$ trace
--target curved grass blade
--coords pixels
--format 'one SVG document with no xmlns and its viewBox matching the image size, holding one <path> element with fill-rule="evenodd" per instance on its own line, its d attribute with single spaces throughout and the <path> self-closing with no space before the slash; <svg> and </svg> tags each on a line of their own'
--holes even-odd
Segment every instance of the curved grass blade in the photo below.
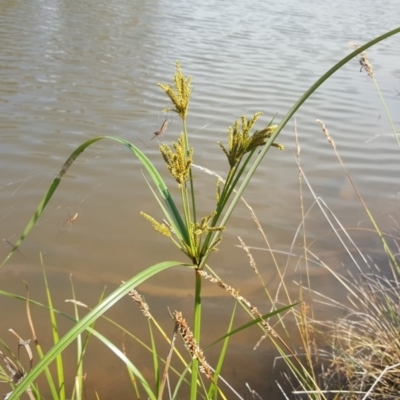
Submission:
<svg viewBox="0 0 400 400">
<path fill-rule="evenodd" d="M 11 395 L 10 400 L 16 400 L 23 394 L 26 389 L 48 366 L 57 356 L 63 350 L 76 339 L 77 336 L 87 328 L 119 300 L 128 293 L 131 289 L 146 281 L 151 277 L 162 271 L 175 266 L 189 266 L 180 262 L 170 261 L 157 264 L 147 268 L 136 275 L 118 288 L 93 309 L 75 325 L 71 328 L 69 332 L 63 336 L 57 344 L 51 348 L 43 358 L 29 373 L 25 378 L 17 387 Z M 148 393 L 151 398 L 153 397 Z"/>
<path fill-rule="evenodd" d="M 338 70 L 348 62 L 358 55 L 358 54 L 379 42 L 387 38 L 400 32 L 400 27 L 399 27 L 380 36 L 360 47 L 341 60 L 331 68 L 314 83 L 295 103 L 287 113 L 279 124 L 275 132 L 271 136 L 260 152 L 252 166 L 250 168 L 248 172 L 236 194 L 220 225 L 224 225 L 232 212 L 234 207 L 240 198 L 248 184 L 252 176 L 258 167 L 267 151 L 290 119 L 302 105 L 319 87 Z"/>
<path fill-rule="evenodd" d="M 60 183 L 62 178 L 80 154 L 91 145 L 103 139 L 107 139 L 119 142 L 129 148 L 136 156 L 148 172 L 159 190 L 164 200 L 171 217 L 174 221 L 179 234 L 185 242 L 190 243 L 185 226 L 180 214 L 164 181 L 155 167 L 142 151 L 128 141 L 122 138 L 107 136 L 101 136 L 89 140 L 82 144 L 74 151 L 63 165 L 47 192 L 39 204 L 31 219 L 28 223 L 20 237 L 0 266 L 1 267 L 7 262 L 22 243 L 41 215 Z"/>
<path fill-rule="evenodd" d="M 139 370 L 126 356 L 120 349 L 115 346 L 112 342 L 97 331 L 88 327 L 88 330 L 92 335 L 96 337 L 104 344 L 117 356 L 121 359 L 126 366 L 138 379 L 141 383 L 147 394 L 149 399 L 153 400 L 157 400 L 155 395 L 151 389 L 148 383 Z"/>
<path fill-rule="evenodd" d="M 214 380 L 211 385 L 209 389 L 207 397 L 210 399 L 217 399 L 217 394 L 216 390 L 219 376 L 222 370 L 223 363 L 228 349 L 229 337 L 226 337 L 219 355 L 218 362 L 214 372 Z M 236 310 L 238 302 L 235 302 L 233 310 L 231 316 L 228 328 L 228 333 L 231 331 L 236 313 Z"/>
<path fill-rule="evenodd" d="M 56 358 L 56 369 L 58 381 L 58 394 L 55 389 L 55 385 L 52 377 L 50 371 L 46 371 L 47 379 L 50 389 L 53 394 L 53 399 L 58 399 L 65 400 L 66 397 L 64 372 L 62 354 L 58 354 Z M 45 270 L 43 256 L 40 252 L 40 259 L 41 263 L 46 295 L 49 311 L 49 319 L 51 324 L 51 328 L 53 339 L 54 344 L 58 343 L 59 337 L 59 331 L 56 317 L 54 309 L 53 302 Z M 40 358 L 43 358 L 43 351 L 39 342 L 35 340 L 35 344 Z M 33 321 L 30 315 L 30 310 L 29 297 L 27 294 L 27 307 L 29 314 L 28 320 L 30 320 L 33 328 Z"/>
<path fill-rule="evenodd" d="M 116 356 L 120 358 L 128 368 L 131 371 L 138 376 L 146 391 L 149 396 L 149 399 L 156 400 L 156 399 L 147 382 L 141 374 L 140 372 L 135 366 L 126 356 L 122 351 L 118 348 L 108 339 L 100 333 L 93 329 L 89 327 L 87 329 L 90 334 L 96 337 L 113 352 Z"/>
<path fill-rule="evenodd" d="M 338 70 L 347 63 L 359 54 L 367 49 L 383 40 L 388 38 L 400 32 L 400 27 L 375 38 L 352 52 L 337 63 L 318 79 L 294 104 L 289 110 L 278 125 L 275 131 L 261 150 L 254 162 L 250 167 L 242 183 L 238 189 L 235 196 L 229 206 L 219 225 L 225 226 L 243 193 L 262 160 L 267 152 L 289 120 L 308 98 L 329 78 Z M 202 259 L 200 268 L 206 264 L 209 253 Z M 221 234 L 221 232 L 216 232 L 213 238 L 215 241 Z"/>
<path fill-rule="evenodd" d="M 37 301 L 31 299 L 27 299 L 26 297 L 13 293 L 0 290 L 0 296 L 11 297 L 9 298 L 20 300 L 24 302 L 28 300 L 30 304 L 33 304 L 50 310 L 49 306 L 46 305 Z M 56 309 L 52 309 L 51 311 L 60 315 L 73 322 L 77 322 L 73 317 L 67 314 Z"/>
</svg>

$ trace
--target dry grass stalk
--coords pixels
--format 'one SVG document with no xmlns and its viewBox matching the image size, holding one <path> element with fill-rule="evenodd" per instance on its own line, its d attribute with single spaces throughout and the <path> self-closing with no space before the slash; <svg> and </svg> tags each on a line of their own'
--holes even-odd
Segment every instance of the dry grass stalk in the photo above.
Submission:
<svg viewBox="0 0 400 400">
<path fill-rule="evenodd" d="M 332 138 L 329 133 L 328 128 L 327 130 L 326 126 L 321 120 L 317 119 L 316 122 L 320 124 L 323 132 L 325 135 L 329 143 L 332 147 L 335 151 L 336 150 L 336 146 Z"/>
<path fill-rule="evenodd" d="M 373 225 L 376 231 L 382 242 L 383 246 L 393 265 L 396 266 L 397 271 L 400 273 L 400 266 L 398 263 L 396 258 L 388 245 L 386 240 L 375 220 L 373 216 L 362 197 L 355 184 L 342 159 L 324 123 L 320 119 L 315 121 L 320 124 L 324 133 L 326 136 L 328 141 L 331 145 L 337 158 L 345 173 L 357 196 L 360 202 L 364 208 L 370 221 Z"/>
<path fill-rule="evenodd" d="M 171 362 L 173 351 L 174 350 L 177 333 L 178 327 L 178 325 L 175 321 L 175 325 L 168 355 L 165 364 L 165 366 L 162 378 L 160 384 L 159 392 L 158 396 L 158 400 L 162 400 L 163 396 L 164 389 L 168 378 L 168 373 Z"/>
<path fill-rule="evenodd" d="M 31 339 L 26 340 L 22 339 L 13 329 L 8 329 L 12 334 L 18 338 L 18 366 L 13 361 L 10 357 L 5 356 L 3 352 L 0 351 L 0 356 L 3 360 L 7 370 L 9 371 L 9 377 L 2 373 L 0 373 L 0 377 L 6 377 L 6 382 L 12 383 L 16 385 L 20 384 L 25 377 L 26 376 L 26 372 L 21 363 L 20 358 L 20 348 L 23 347 L 26 349 L 29 359 L 30 365 L 30 369 L 32 369 L 32 365 L 33 357 L 30 345 Z M 34 400 L 35 398 L 29 385 L 25 392 L 31 400 Z M 10 392 L 4 395 L 3 399 L 6 400 L 14 393 Z"/>
<path fill-rule="evenodd" d="M 262 282 L 264 288 L 267 288 L 266 287 L 258 270 L 256 264 L 252 255 L 249 248 L 248 247 L 240 237 L 238 237 L 238 238 L 241 243 L 241 247 L 246 253 L 249 259 L 249 263 L 251 267 Z M 254 352 L 268 336 L 269 335 L 262 335 L 253 348 Z M 281 318 L 280 314 L 278 318 Z M 270 300 L 272 301 L 271 297 Z"/>
<path fill-rule="evenodd" d="M 241 245 L 241 247 L 245 252 L 249 259 L 249 262 L 250 266 L 254 271 L 257 275 L 259 275 L 259 271 L 258 270 L 254 259 L 248 247 L 242 239 L 242 238 L 238 236 L 238 240 L 240 241 Z"/>
<path fill-rule="evenodd" d="M 134 388 L 137 390 L 138 385 L 135 377 L 135 375 L 128 367 L 127 371 L 128 371 L 129 378 Z M 127 357 L 127 353 L 125 343 L 125 331 L 123 331 L 121 332 L 122 336 L 121 346 L 123 354 Z"/>
<path fill-rule="evenodd" d="M 18 367 L 9 357 L 5 356 L 3 352 L 0 351 L 0 356 L 3 360 L 6 367 L 10 374 L 9 378 L 11 382 L 15 384 L 19 384 L 23 379 L 25 375 L 25 372 L 22 367 Z"/>
<path fill-rule="evenodd" d="M 203 352 L 198 345 L 196 340 L 186 321 L 183 317 L 181 312 L 175 311 L 173 314 L 180 333 L 184 341 L 185 345 L 189 351 L 193 359 L 198 359 L 201 365 L 200 370 L 203 373 L 213 382 L 213 377 L 212 370 L 210 366 L 206 360 Z"/>
<path fill-rule="evenodd" d="M 261 396 L 254 390 L 252 389 L 248 383 L 246 383 L 246 386 L 252 396 L 253 399 L 258 400 L 263 400 Z"/>
<path fill-rule="evenodd" d="M 348 315 L 338 320 L 324 324 L 332 329 L 335 342 L 334 347 L 333 361 L 331 367 L 326 373 L 326 379 L 330 387 L 335 389 L 342 387 L 346 389 L 341 395 L 340 399 L 392 399 L 399 398 L 400 388 L 400 341 L 399 337 L 400 319 L 400 286 L 397 281 L 382 277 L 382 272 L 378 270 L 361 276 L 361 282 L 356 279 L 352 282 L 352 294 L 349 299 L 352 306 L 347 307 Z"/>
<path fill-rule="evenodd" d="M 247 299 L 240 295 L 238 291 L 229 285 L 226 284 L 220 279 L 215 278 L 203 270 L 199 270 L 198 273 L 204 278 L 214 283 L 215 283 L 226 291 L 232 296 L 247 307 L 253 316 L 261 319 L 260 322 L 264 328 L 266 332 L 270 334 L 275 337 L 279 337 L 276 333 L 268 323 L 268 322 L 263 319 L 261 314 L 257 308 L 250 303 Z"/>
</svg>

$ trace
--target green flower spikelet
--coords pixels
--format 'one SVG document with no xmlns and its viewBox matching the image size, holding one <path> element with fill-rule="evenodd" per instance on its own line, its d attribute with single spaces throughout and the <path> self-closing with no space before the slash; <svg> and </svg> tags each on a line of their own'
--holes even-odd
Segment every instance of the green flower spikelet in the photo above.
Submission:
<svg viewBox="0 0 400 400">
<path fill-rule="evenodd" d="M 252 151 L 256 148 L 264 145 L 276 129 L 277 125 L 269 126 L 259 131 L 255 131 L 251 136 L 250 133 L 251 129 L 257 120 L 263 113 L 258 112 L 250 119 L 248 119 L 244 116 L 234 122 L 234 126 L 228 128 L 228 150 L 219 142 L 218 143 L 221 148 L 226 155 L 231 168 L 233 168 L 238 165 L 245 154 Z M 277 147 L 282 150 L 283 146 L 273 142 L 272 146 Z M 238 125 L 241 121 L 241 126 Z"/>
<path fill-rule="evenodd" d="M 169 228 L 164 224 L 160 223 L 154 219 L 154 218 L 147 214 L 143 212 L 140 212 L 141 215 L 152 224 L 153 228 L 158 232 L 165 236 L 170 237 L 171 237 L 171 232 Z"/>
<path fill-rule="evenodd" d="M 192 91 L 191 88 L 191 77 L 185 78 L 182 72 L 181 67 L 179 62 L 177 60 L 176 65 L 176 72 L 174 78 L 175 91 L 169 84 L 158 83 L 158 86 L 168 95 L 174 106 L 175 107 L 171 110 L 177 112 L 182 119 L 182 120 L 186 120 L 187 114 L 188 112 L 190 96 Z"/>
<path fill-rule="evenodd" d="M 184 134 L 182 132 L 177 142 L 172 143 L 175 149 L 175 153 L 174 154 L 169 145 L 163 144 L 159 146 L 160 151 L 169 171 L 174 178 L 177 182 L 180 188 L 181 188 L 184 182 L 188 179 L 190 171 L 193 155 L 193 149 L 190 150 L 188 155 L 186 155 L 186 150 L 184 138 Z"/>
<path fill-rule="evenodd" d="M 188 247 L 190 246 L 185 246 L 186 252 L 196 265 L 198 265 L 201 258 L 200 250 L 201 246 L 201 237 L 208 234 L 210 232 L 222 232 L 226 230 L 225 226 L 210 227 L 209 224 L 212 219 L 216 214 L 215 210 L 214 212 L 205 217 L 201 219 L 200 223 L 191 223 L 189 229 L 189 234 L 191 238 L 191 243 L 193 243 L 193 248 Z M 209 245 L 208 251 L 218 251 L 217 247 L 223 238 L 219 238 Z"/>
</svg>

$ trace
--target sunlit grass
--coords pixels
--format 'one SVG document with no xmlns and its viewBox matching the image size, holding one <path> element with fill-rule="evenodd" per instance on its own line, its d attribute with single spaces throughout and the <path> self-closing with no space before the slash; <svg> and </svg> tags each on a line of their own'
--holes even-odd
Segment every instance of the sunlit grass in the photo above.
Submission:
<svg viewBox="0 0 400 400">
<path fill-rule="evenodd" d="M 302 238 L 304 253 L 298 262 L 303 266 L 306 279 L 298 283 L 300 299 L 303 300 L 302 307 L 290 311 L 294 316 L 302 346 L 282 355 L 292 373 L 288 379 L 292 385 L 292 395 L 300 399 L 397 399 L 400 390 L 399 367 L 400 349 L 399 345 L 400 309 L 399 265 L 398 261 L 400 233 L 391 235 L 382 231 L 348 171 L 333 138 L 322 121 L 317 120 L 340 165 L 358 198 L 361 209 L 365 212 L 372 229 L 364 229 L 369 235 L 378 237 L 381 241 L 380 260 L 385 260 L 383 264 L 378 265 L 369 255 L 364 253 L 352 237 L 351 229 L 343 224 L 324 199 L 315 192 L 302 167 L 300 155 L 300 144 L 296 134 L 297 148 L 296 160 L 299 167 L 301 222 L 292 243 Z M 307 227 L 307 217 L 315 204 L 328 224 L 329 229 L 338 240 L 350 262 L 342 273 L 338 273 L 326 263 L 312 248 L 309 238 L 312 233 Z M 345 299 L 330 298 L 313 285 L 309 270 L 311 263 L 318 266 L 326 271 L 326 279 L 342 288 L 339 292 L 345 294 Z M 313 312 L 313 304 L 322 303 L 328 314 L 324 319 L 315 319 Z M 372 69 L 363 51 L 360 63 L 377 86 Z M 314 202 L 308 211 L 304 208 L 304 192 L 310 192 Z M 292 353 L 300 351 L 303 369 L 294 366 Z M 282 288 L 291 301 L 287 288 L 287 280 L 281 271 Z M 318 348 L 318 338 L 324 342 L 324 351 Z M 330 314 L 338 316 L 334 319 L 329 319 Z M 255 217 L 260 232 L 262 229 Z M 287 253 L 292 254 L 292 247 Z M 271 246 L 266 242 L 269 251 Z M 248 253 L 248 248 L 242 245 Z"/>
</svg>

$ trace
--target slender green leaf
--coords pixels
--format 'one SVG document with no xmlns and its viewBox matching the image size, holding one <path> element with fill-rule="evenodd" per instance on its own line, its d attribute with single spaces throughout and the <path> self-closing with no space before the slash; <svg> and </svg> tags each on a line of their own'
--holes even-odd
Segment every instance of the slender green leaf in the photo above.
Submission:
<svg viewBox="0 0 400 400">
<path fill-rule="evenodd" d="M 84 352 L 82 344 L 82 338 L 80 334 L 76 337 L 77 353 L 77 370 L 75 380 L 74 389 L 75 395 L 77 400 L 81 400 L 83 392 L 83 360 Z M 70 282 L 71 286 L 72 298 L 74 300 L 73 305 L 75 318 L 78 322 L 80 320 L 78 306 L 76 302 L 76 298 L 75 289 L 73 283 L 72 277 L 70 274 Z M 61 357 L 62 352 L 58 353 Z"/>
<path fill-rule="evenodd" d="M 26 302 L 27 298 L 26 297 L 18 295 L 14 293 L 7 292 L 2 290 L 0 290 L 0 295 Z M 74 322 L 77 322 L 73 317 L 60 311 L 56 309 L 53 309 L 54 312 L 61 315 L 66 318 Z M 35 305 L 45 308 L 49 309 L 50 308 L 46 305 L 42 303 L 35 301 L 31 299 L 28 299 L 29 303 Z"/>
<path fill-rule="evenodd" d="M 68 333 L 61 338 L 57 345 L 53 346 L 44 357 L 30 372 L 14 391 L 9 400 L 18 399 L 26 389 L 48 366 L 57 356 L 59 352 L 64 350 L 67 346 L 73 342 L 80 333 L 86 329 L 103 314 L 134 287 L 144 282 L 161 271 L 168 269 L 174 266 L 186 266 L 179 262 L 168 261 L 154 265 L 146 269 L 139 273 L 122 285 L 112 293 L 97 306 L 92 310 L 73 327 L 72 327 Z M 91 330 L 92 334 L 95 331 Z"/>
<path fill-rule="evenodd" d="M 175 225 L 184 241 L 189 243 L 189 238 L 184 223 L 173 199 L 166 185 L 158 171 L 148 158 L 138 148 L 128 141 L 122 138 L 106 136 L 100 136 L 87 141 L 78 147 L 71 155 L 64 164 L 45 195 L 39 204 L 31 219 L 28 223 L 20 237 L 0 266 L 1 267 L 8 261 L 24 240 L 31 230 L 41 215 L 60 183 L 62 178 L 80 154 L 91 145 L 101 140 L 107 139 L 119 142 L 129 148 L 136 156 L 146 169 L 159 190 L 171 215 L 175 220 Z"/>
<path fill-rule="evenodd" d="M 58 383 L 58 391 L 55 390 L 54 381 L 49 371 L 48 374 L 48 383 L 52 393 L 53 393 L 53 399 L 59 398 L 63 400 L 66 398 L 64 377 L 62 356 L 61 352 L 56 358 L 57 373 Z M 40 259 L 42 268 L 46 294 L 48 305 L 52 330 L 53 339 L 53 343 L 56 344 L 59 340 L 57 321 L 55 315 L 51 294 L 48 283 L 47 278 L 45 271 L 43 257 L 41 252 L 40 254 Z"/>
<path fill-rule="evenodd" d="M 249 183 L 253 175 L 269 149 L 289 120 L 302 105 L 320 86 L 338 70 L 348 62 L 350 61 L 363 51 L 385 39 L 386 39 L 400 32 L 400 27 L 399 27 L 384 34 L 370 41 L 352 52 L 341 60 L 331 68 L 314 83 L 295 103 L 286 114 L 278 125 L 275 131 L 264 146 L 251 166 L 237 192 L 224 215 L 220 225 L 225 226 L 242 195 Z M 202 267 L 206 264 L 209 253 L 202 259 L 200 267 Z M 214 240 L 220 236 L 221 232 L 216 232 Z"/>
<path fill-rule="evenodd" d="M 195 298 L 194 319 L 194 323 L 193 332 L 194 338 L 199 346 L 201 346 L 200 342 L 201 334 L 201 312 L 202 310 L 201 297 L 202 279 L 199 273 L 195 270 Z M 192 361 L 191 389 L 190 396 L 190 400 L 196 400 L 197 394 L 197 389 L 198 367 L 199 363 L 197 358 Z"/>
<path fill-rule="evenodd" d="M 273 312 L 266 314 L 247 323 L 240 326 L 232 331 L 228 332 L 227 334 L 221 337 L 205 348 L 209 348 L 224 339 L 235 334 L 260 322 L 273 316 L 283 312 L 299 304 L 301 302 L 297 302 L 292 304 L 273 311 Z"/>
<path fill-rule="evenodd" d="M 126 356 L 121 350 L 114 345 L 111 341 L 95 330 L 88 327 L 88 331 L 94 336 L 98 338 L 101 342 L 111 349 L 115 355 L 116 355 L 122 360 L 126 367 L 130 369 L 132 372 L 138 379 L 141 383 L 147 394 L 151 400 L 156 400 L 156 396 L 152 391 L 147 381 L 136 367 Z"/>
<path fill-rule="evenodd" d="M 153 365 L 155 381 L 156 394 L 158 398 L 160 384 L 160 370 L 158 361 L 158 357 L 156 344 L 150 320 L 148 320 L 149 331 L 151 344 L 152 351 Z"/>
<path fill-rule="evenodd" d="M 218 380 L 219 375 L 220 375 L 227 351 L 229 342 L 229 337 L 231 336 L 229 336 L 225 338 L 222 349 L 221 350 L 217 365 L 215 369 L 214 376 L 214 380 L 212 383 L 208 392 L 208 398 L 212 399 L 214 396 L 216 400 L 217 398 L 217 393 L 216 388 Z M 236 316 L 237 301 L 236 303 L 235 301 L 233 310 L 228 328 L 228 334 L 231 330 L 233 325 L 235 314 Z"/>
</svg>

